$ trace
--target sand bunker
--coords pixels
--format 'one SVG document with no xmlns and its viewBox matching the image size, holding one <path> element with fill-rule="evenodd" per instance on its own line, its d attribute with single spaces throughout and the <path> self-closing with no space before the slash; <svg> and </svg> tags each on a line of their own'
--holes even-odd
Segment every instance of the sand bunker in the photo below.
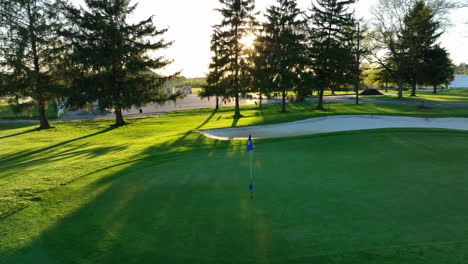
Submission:
<svg viewBox="0 0 468 264">
<path fill-rule="evenodd" d="M 203 130 L 199 131 L 206 136 L 222 140 L 245 139 L 250 135 L 254 138 L 271 138 L 297 136 L 331 132 L 387 128 L 439 128 L 468 130 L 468 118 L 425 118 L 392 116 L 383 116 L 362 115 L 358 116 L 334 116 L 315 118 L 305 120 L 286 123 L 270 125 L 244 127 Z"/>
</svg>

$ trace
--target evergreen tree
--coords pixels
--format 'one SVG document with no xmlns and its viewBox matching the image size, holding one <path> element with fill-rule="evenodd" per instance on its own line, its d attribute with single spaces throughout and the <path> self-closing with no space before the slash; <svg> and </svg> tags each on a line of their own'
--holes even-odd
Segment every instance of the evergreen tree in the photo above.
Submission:
<svg viewBox="0 0 468 264">
<path fill-rule="evenodd" d="M 425 68 L 425 76 L 423 79 L 425 80 L 425 84 L 431 85 L 433 88 L 433 93 L 436 94 L 437 92 L 437 87 L 444 84 L 447 85 L 454 80 L 454 67 L 453 63 L 450 58 L 448 52 L 443 48 L 436 44 L 436 46 L 426 52 L 428 53 L 424 55 L 425 60 L 424 64 Z"/>
<path fill-rule="evenodd" d="M 209 72 L 206 78 L 207 85 L 203 86 L 203 91 L 198 95 L 202 98 L 209 98 L 214 96 L 216 102 L 215 109 L 218 110 L 219 108 L 219 101 L 220 97 L 225 99 L 225 93 L 226 89 L 224 88 L 223 79 L 223 70 L 222 65 L 224 64 L 223 57 L 220 55 L 224 53 L 226 47 L 222 41 L 222 33 L 217 25 L 215 26 L 211 41 L 211 46 L 210 48 L 213 54 L 211 59 L 212 61 L 209 67 Z"/>
<path fill-rule="evenodd" d="M 241 40 L 250 34 L 255 23 L 253 11 L 255 7 L 254 0 L 220 0 L 222 7 L 218 11 L 222 14 L 223 18 L 219 26 L 220 34 L 220 42 L 223 43 L 223 47 L 219 52 L 219 60 L 216 62 L 218 69 L 222 74 L 219 82 L 223 84 L 223 95 L 230 97 L 234 97 L 235 101 L 235 110 L 234 117 L 238 118 L 242 117 L 240 110 L 240 95 L 246 93 L 248 88 L 245 86 L 247 82 L 246 77 L 250 71 L 250 61 L 246 47 L 242 44 Z"/>
<path fill-rule="evenodd" d="M 259 106 L 261 109 L 262 105 L 263 95 L 266 95 L 268 99 L 274 90 L 274 85 L 272 81 L 274 73 L 270 67 L 271 63 L 271 57 L 269 52 L 271 43 L 265 40 L 267 37 L 261 32 L 256 41 L 254 47 L 254 54 L 252 57 L 253 65 L 251 69 L 252 81 L 251 85 L 254 91 L 259 93 Z"/>
<path fill-rule="evenodd" d="M 3 93 L 11 95 L 15 98 L 28 97 L 32 98 L 38 109 L 40 122 L 40 129 L 51 129 L 46 112 L 48 105 L 58 97 L 61 90 L 60 81 L 57 77 L 57 57 L 54 49 L 60 41 L 56 32 L 60 26 L 57 17 L 58 12 L 57 7 L 53 2 L 46 0 L 12 0 L 1 2 L 0 9 L 0 68 L 2 72 Z"/>
<path fill-rule="evenodd" d="M 377 70 L 377 71 L 371 80 L 380 84 L 384 86 L 385 90 L 385 92 L 388 92 L 389 84 L 393 84 L 395 82 L 393 78 L 391 77 L 393 77 L 388 71 L 381 67 L 379 67 L 375 69 Z"/>
<path fill-rule="evenodd" d="M 128 22 L 128 18 L 135 10 L 138 5 L 130 5 L 130 0 L 86 0 L 87 9 L 77 9 L 72 6 L 66 6 L 67 13 L 71 26 L 62 32 L 65 39 L 69 40 L 70 51 L 69 62 L 69 76 L 72 76 L 69 100 L 69 105 L 80 106 L 97 101 L 100 109 L 114 109 L 116 117 L 115 127 L 125 125 L 122 111 L 134 107 L 140 107 L 149 103 L 160 103 L 182 97 L 181 93 L 167 94 L 164 88 L 166 83 L 177 74 L 166 76 L 155 74 L 152 70 L 160 69 L 168 65 L 170 61 L 162 57 L 155 57 L 150 54 L 168 47 L 173 43 L 165 42 L 161 37 L 168 29 L 159 30 L 154 26 L 152 17 L 134 24 Z"/>
<path fill-rule="evenodd" d="M 355 64 L 355 60 L 353 53 L 352 46 L 348 45 L 351 41 L 353 37 L 354 22 L 353 13 L 348 11 L 348 7 L 356 1 L 354 0 L 317 0 L 312 7 L 312 13 L 309 18 L 311 19 L 312 25 L 310 29 L 310 33 L 312 43 L 311 52 L 313 60 L 312 65 L 316 81 L 319 91 L 319 99 L 317 109 L 323 109 L 323 96 L 325 88 L 335 89 L 344 85 L 350 82 L 351 73 Z"/>
<path fill-rule="evenodd" d="M 411 96 L 416 96 L 416 88 L 417 84 L 423 84 L 425 76 L 431 78 L 426 72 L 425 61 L 430 60 L 424 56 L 431 55 L 436 55 L 436 53 L 429 51 L 435 47 L 435 43 L 442 33 L 439 31 L 440 25 L 435 18 L 435 14 L 430 6 L 426 5 L 423 1 L 417 1 L 405 17 L 404 22 L 404 28 L 401 36 L 407 45 L 408 49 L 407 57 L 408 69 L 405 80 L 411 85 L 412 89 Z"/>
<path fill-rule="evenodd" d="M 258 78 L 264 80 L 261 84 L 267 84 L 272 86 L 272 90 L 280 92 L 282 96 L 282 112 L 286 112 L 286 96 L 288 90 L 296 91 L 301 96 L 302 81 L 305 69 L 307 65 L 306 60 L 306 54 L 307 50 L 306 41 L 306 26 L 305 21 L 301 18 L 302 12 L 297 6 L 296 0 L 277 0 L 276 5 L 268 7 L 266 15 L 267 20 L 263 25 L 263 33 L 256 46 L 258 57 L 257 55 L 256 64 L 259 69 L 256 73 Z M 266 73 L 269 73 L 266 77 Z"/>
</svg>

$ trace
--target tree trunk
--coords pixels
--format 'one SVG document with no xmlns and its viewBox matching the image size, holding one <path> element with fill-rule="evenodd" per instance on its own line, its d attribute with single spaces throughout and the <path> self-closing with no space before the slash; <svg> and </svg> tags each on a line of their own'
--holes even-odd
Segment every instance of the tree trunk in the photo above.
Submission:
<svg viewBox="0 0 468 264">
<path fill-rule="evenodd" d="M 219 108 L 219 98 L 220 97 L 216 96 L 215 95 L 216 103 L 215 109 L 218 110 Z"/>
<path fill-rule="evenodd" d="M 259 108 L 262 108 L 262 103 L 263 97 L 261 91 L 259 94 Z"/>
<path fill-rule="evenodd" d="M 388 90 L 388 83 L 385 83 L 385 91 L 387 94 Z"/>
<path fill-rule="evenodd" d="M 238 50 L 238 46 L 236 46 L 235 51 L 235 64 L 236 62 L 235 69 L 235 74 L 234 78 L 235 84 L 234 83 L 235 97 L 235 111 L 234 118 L 241 118 L 242 116 L 240 112 L 239 95 L 239 68 L 240 66 Z M 238 27 L 236 24 L 235 29 L 235 35 L 236 39 L 240 39 L 240 35 L 238 32 Z M 239 45 L 238 43 L 237 41 L 237 45 Z"/>
<path fill-rule="evenodd" d="M 325 109 L 323 107 L 323 100 L 324 88 L 320 88 L 318 92 L 318 98 L 319 98 L 318 102 L 317 109 L 321 110 Z"/>
<path fill-rule="evenodd" d="M 240 112 L 240 104 L 239 95 L 240 94 L 236 93 L 235 98 L 235 111 L 234 118 L 239 118 L 243 117 Z"/>
<path fill-rule="evenodd" d="M 286 92 L 284 89 L 282 92 L 282 108 L 281 112 L 284 113 L 286 113 L 287 112 L 286 107 Z"/>
<path fill-rule="evenodd" d="M 51 127 L 48 121 L 46 110 L 45 103 L 41 101 L 42 102 L 39 102 L 38 110 L 39 114 L 40 121 L 40 125 L 39 129 L 50 129 Z"/>
<path fill-rule="evenodd" d="M 433 87 L 434 91 L 433 89 L 433 94 L 437 94 L 437 87 L 435 84 Z"/>
<path fill-rule="evenodd" d="M 358 81 L 356 84 L 356 105 L 360 104 L 359 103 L 359 85 L 360 85 Z"/>
<path fill-rule="evenodd" d="M 122 110 L 119 108 L 117 108 L 115 109 L 116 121 L 114 126 L 117 127 L 123 126 L 126 125 L 126 124 L 123 117 Z"/>
<path fill-rule="evenodd" d="M 416 85 L 417 87 L 416 83 L 413 83 L 412 85 L 412 89 L 411 96 L 414 97 L 416 96 Z"/>
<path fill-rule="evenodd" d="M 398 86 L 398 99 L 402 99 L 403 97 L 403 80 L 400 76 L 397 80 Z"/>
</svg>

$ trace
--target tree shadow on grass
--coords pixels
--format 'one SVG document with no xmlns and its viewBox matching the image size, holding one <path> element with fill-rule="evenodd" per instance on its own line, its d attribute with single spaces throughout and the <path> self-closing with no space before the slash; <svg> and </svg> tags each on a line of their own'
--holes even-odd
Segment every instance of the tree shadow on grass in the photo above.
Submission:
<svg viewBox="0 0 468 264">
<path fill-rule="evenodd" d="M 176 139 L 162 144 L 158 147 L 158 151 L 166 152 L 171 150 L 172 149 L 180 147 L 195 147 L 199 141 L 200 137 L 195 136 L 200 134 L 196 131 L 211 121 L 215 115 L 218 111 L 219 110 L 213 110 L 211 113 L 204 121 L 194 128 L 183 133 Z"/>
<path fill-rule="evenodd" d="M 233 121 L 231 125 L 231 127 L 237 127 L 237 125 L 239 121 L 241 118 L 239 118 L 233 117 Z"/>
<path fill-rule="evenodd" d="M 11 166 L 15 164 L 30 160 L 31 157 L 40 154 L 46 153 L 48 152 L 75 142 L 81 140 L 109 132 L 114 128 L 108 128 L 88 135 L 65 141 L 46 147 L 30 151 L 31 150 L 26 150 L 18 152 L 12 155 L 8 155 L 7 157 L 0 157 L 3 162 L 0 168 L 7 166 Z"/>
<path fill-rule="evenodd" d="M 27 166 L 33 166 L 39 164 L 45 164 L 57 161 L 65 160 L 71 158 L 77 159 L 80 158 L 92 159 L 102 155 L 106 155 L 106 154 L 125 150 L 128 146 L 118 146 L 102 147 L 98 147 L 83 149 L 92 145 L 88 144 L 81 144 L 69 149 L 49 155 L 45 157 L 40 157 L 36 159 L 23 160 L 19 160 L 13 163 L 14 162 L 7 163 L 0 165 L 0 168 L 4 173 L 0 178 L 6 178 L 16 174 L 16 171 L 12 171 L 11 173 L 5 173 L 9 170 L 13 170 L 23 168 Z"/>
<path fill-rule="evenodd" d="M 159 147 L 149 147 L 141 154 L 144 158 L 133 161 L 130 167 L 130 161 L 125 162 L 127 167 L 103 177 L 104 171 L 81 187 L 77 188 L 58 189 L 48 196 L 51 200 L 38 202 L 34 206 L 50 210 L 50 219 L 46 219 L 41 214 L 42 209 L 30 210 L 28 214 L 38 214 L 38 220 L 57 222 L 24 247 L 10 252 L 0 251 L 7 263 L 143 263 L 150 259 L 162 263 L 201 263 L 213 261 L 217 263 L 230 263 L 234 259 L 244 258 L 247 252 L 227 253 L 217 251 L 223 248 L 229 248 L 231 244 L 226 238 L 238 237 L 240 233 L 249 241 L 258 236 L 247 231 L 251 226 L 244 217 L 252 211 L 243 207 L 249 198 L 244 192 L 231 190 L 238 187 L 237 179 L 241 173 L 235 170 L 239 168 L 236 154 L 231 153 L 237 146 L 231 147 L 228 141 L 222 149 L 214 147 L 217 142 L 199 135 L 196 139 L 188 138 L 178 143 L 183 144 L 192 144 L 194 139 L 209 150 L 200 149 L 185 153 L 173 153 L 158 155 Z M 227 167 L 214 166 L 212 162 L 234 157 L 235 161 Z M 55 212 L 66 210 L 67 217 L 54 217 Z M 232 177 L 224 177 L 227 172 L 235 175 Z M 29 215 L 33 222 L 35 215 Z M 232 196 L 225 196 L 226 192 Z"/>
<path fill-rule="evenodd" d="M 198 126 L 194 129 L 196 130 L 199 129 L 209 122 L 218 111 L 219 110 L 214 109 L 216 110 L 213 110 L 209 117 L 202 123 Z"/>
<path fill-rule="evenodd" d="M 20 248 L 8 252 L 0 248 L 0 263 L 2 259 L 9 263 L 81 263 L 85 262 L 100 263 L 141 263 L 151 259 L 158 260 L 163 263 L 186 263 L 194 260 L 199 263 L 213 260 L 217 263 L 232 263 L 232 257 L 219 257 L 216 249 L 229 248 L 230 244 L 226 242 L 226 237 L 236 237 L 238 233 L 249 234 L 246 230 L 250 225 L 236 224 L 233 230 L 224 227 L 236 218 L 235 223 L 245 223 L 245 215 L 239 216 L 236 212 L 246 210 L 243 206 L 249 198 L 246 190 L 233 193 L 240 196 L 226 198 L 225 194 L 240 185 L 235 180 L 245 176 L 240 172 L 236 152 L 245 145 L 238 142 L 222 141 L 207 138 L 191 129 L 175 140 L 166 144 L 151 146 L 144 151 L 124 161 L 78 177 L 78 188 L 74 185 L 58 188 L 46 194 L 44 199 L 33 204 L 28 210 L 30 225 L 33 229 L 36 221 L 44 221 L 52 224 L 29 243 Z M 0 228 L 0 234 L 5 234 L 4 239 L 8 240 L 7 235 L 16 236 L 14 229 L 6 224 L 10 218 L 2 220 L 5 225 Z M 43 153 L 53 148 L 91 136 L 89 135 L 35 151 L 34 154 Z M 55 159 L 79 153 L 81 145 L 69 151 L 55 155 Z M 218 167 L 215 162 L 234 157 L 234 161 L 226 166 Z M 29 158 L 31 153 L 22 153 L 17 159 Z M 214 113 L 198 127 L 202 127 L 213 117 Z M 29 232 L 28 224 L 18 232 Z M 180 253 L 182 248 L 188 248 L 189 252 Z M 48 211 L 48 216 L 44 218 L 43 210 Z M 224 177 L 234 172 L 235 177 Z M 248 239 L 257 236 L 253 233 Z M 186 146 L 187 150 L 177 148 Z M 209 203 L 215 205 L 205 207 Z M 237 252 L 233 258 L 238 258 Z"/>
<path fill-rule="evenodd" d="M 13 137 L 22 135 L 27 134 L 32 132 L 36 132 L 38 130 L 36 129 L 29 129 L 31 130 L 27 130 L 22 132 L 12 134 L 5 136 L 0 137 L 0 140 Z"/>
</svg>

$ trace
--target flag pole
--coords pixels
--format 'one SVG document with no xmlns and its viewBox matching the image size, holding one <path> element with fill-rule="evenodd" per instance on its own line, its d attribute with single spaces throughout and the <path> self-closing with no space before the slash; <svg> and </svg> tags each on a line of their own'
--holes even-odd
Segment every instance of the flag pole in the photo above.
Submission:
<svg viewBox="0 0 468 264">
<path fill-rule="evenodd" d="M 250 170 L 251 182 L 251 186 L 250 190 L 251 194 L 251 201 L 253 198 L 253 183 L 252 168 L 252 151 L 248 151 L 250 152 Z"/>
<path fill-rule="evenodd" d="M 250 152 L 250 174 L 251 182 L 249 187 L 251 196 L 251 201 L 253 198 L 253 175 L 252 158 L 252 150 L 254 149 L 252 141 L 252 137 L 250 134 L 247 144 L 247 151 Z"/>
</svg>

